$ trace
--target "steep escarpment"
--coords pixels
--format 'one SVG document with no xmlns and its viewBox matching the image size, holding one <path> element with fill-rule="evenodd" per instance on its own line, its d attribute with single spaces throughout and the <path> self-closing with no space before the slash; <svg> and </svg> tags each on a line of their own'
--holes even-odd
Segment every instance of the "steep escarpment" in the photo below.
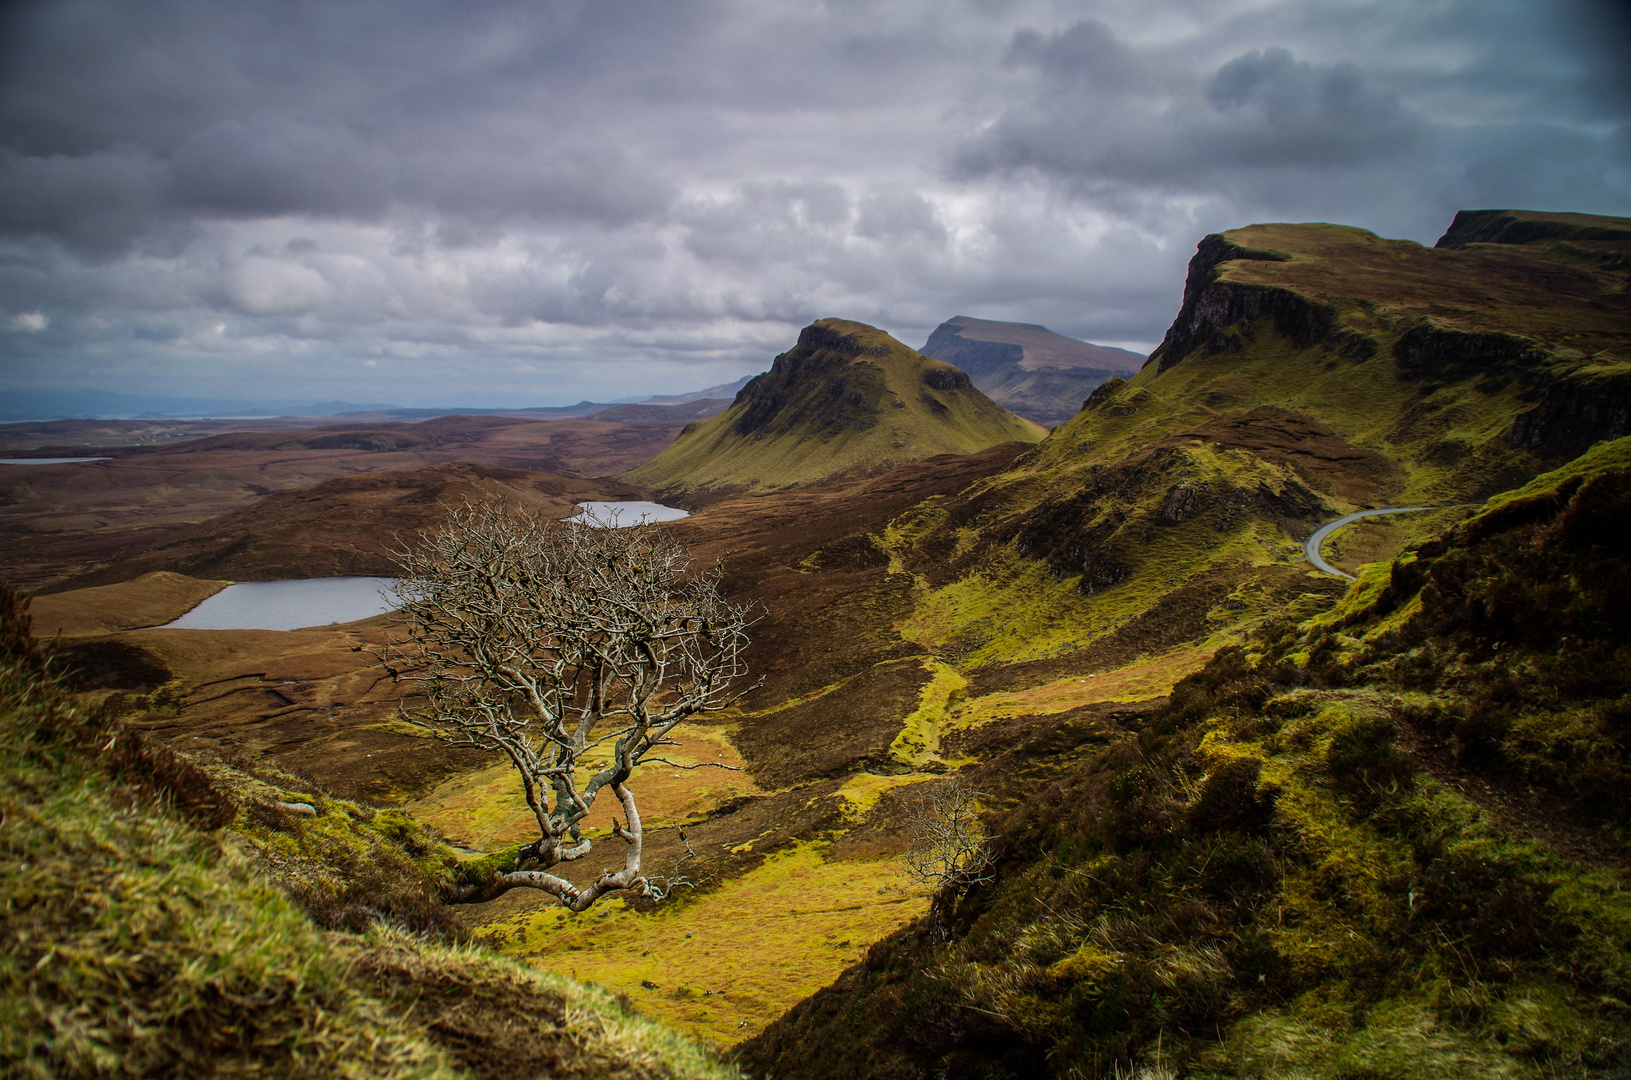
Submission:
<svg viewBox="0 0 1631 1080">
<path fill-rule="evenodd" d="M 1624 218 L 1586 214 L 1500 209 L 1459 211 L 1435 248 L 1463 250 L 1478 244 L 1522 245 L 1527 246 L 1561 243 L 1577 246 L 1578 250 L 1596 253 L 1599 261 L 1605 253 L 1610 260 L 1625 266 L 1625 247 L 1631 239 L 1631 224 Z"/>
<path fill-rule="evenodd" d="M 954 364 L 969 374 L 975 386 L 1002 406 L 1026 418 L 1047 425 L 1062 423 L 1077 412 L 1083 399 L 1108 378 L 1131 375 L 1143 363 L 1144 357 L 1126 350 L 1097 345 L 1059 335 L 1039 325 L 983 320 L 959 315 L 937 327 L 921 350 L 923 354 Z"/>
<path fill-rule="evenodd" d="M 1616 1076 L 1627 1070 L 1631 1015 L 1617 1004 L 1631 988 L 1631 906 L 1620 880 L 1630 860 L 1621 829 L 1627 750 L 1624 697 L 1631 688 L 1631 625 L 1620 601 L 1631 567 L 1619 538 L 1631 517 L 1631 440 L 1621 439 L 1543 476 L 1395 562 L 1370 569 L 1334 607 L 1276 623 L 1181 683 L 1155 714 L 1084 738 L 1060 720 L 1032 719 L 1026 738 L 1072 743 L 1077 765 L 1057 783 L 1025 789 L 989 766 L 968 770 L 990 797 L 997 867 L 992 881 L 939 895 L 935 914 L 875 946 L 864 961 L 739 1050 L 740 1060 L 758 1077 L 907 1076 L 1478 1077 Z"/>
<path fill-rule="evenodd" d="M 836 478 L 873 476 L 901 464 L 947 453 L 973 453 L 1006 441 L 1037 441 L 1044 433 L 1035 425 L 1007 412 L 973 387 L 967 375 L 954 366 L 920 355 L 872 326 L 827 318 L 804 329 L 795 348 L 777 357 L 770 371 L 750 381 L 721 415 L 687 427 L 669 448 L 647 464 L 624 474 L 626 479 L 670 493 L 724 493 L 784 489 Z"/>
<path fill-rule="evenodd" d="M 1382 359 L 1377 386 L 1412 390 L 1429 412 L 1468 406 L 1454 384 L 1483 396 L 1470 406 L 1500 422 L 1500 440 L 1478 440 L 1491 457 L 1500 457 L 1502 441 L 1517 469 L 1524 451 L 1551 463 L 1574 456 L 1599 439 L 1619 437 L 1631 429 L 1631 354 L 1625 343 L 1631 328 L 1631 222 L 1616 218 L 1509 211 L 1463 211 L 1435 248 L 1378 238 L 1361 230 L 1325 225 L 1265 225 L 1231 231 L 1204 239 L 1191 263 L 1182 308 L 1152 359 L 1160 372 L 1221 354 L 1264 355 L 1278 344 L 1324 353 L 1329 371 Z M 1388 433 L 1386 441 L 1408 445 L 1412 431 Z"/>
<path fill-rule="evenodd" d="M 1319 523 L 1360 508 L 1388 505 L 1441 508 L 1360 526 L 1339 537 L 1334 554 L 1342 566 L 1387 557 L 1471 512 L 1464 506 L 1523 483 L 1555 462 L 1626 430 L 1626 378 L 1631 369 L 1631 314 L 1610 238 L 1590 259 L 1545 243 L 1477 243 L 1465 250 L 1433 249 L 1332 225 L 1259 225 L 1202 240 L 1190 268 L 1183 303 L 1162 347 L 1132 379 L 1110 379 L 1094 390 L 1080 412 L 1007 470 L 903 519 L 889 534 L 891 553 L 922 585 L 903 631 L 926 649 L 956 656 L 965 668 L 1009 671 L 1022 682 L 1207 641 L 1216 647 L 1320 584 L 1304 576 L 1301 545 Z"/>
</svg>

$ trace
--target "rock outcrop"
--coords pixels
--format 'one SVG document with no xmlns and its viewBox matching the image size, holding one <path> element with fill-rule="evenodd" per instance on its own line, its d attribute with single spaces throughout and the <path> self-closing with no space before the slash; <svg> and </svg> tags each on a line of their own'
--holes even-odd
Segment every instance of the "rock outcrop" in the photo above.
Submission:
<svg viewBox="0 0 1631 1080">
<path fill-rule="evenodd" d="M 1221 354 L 1319 353 L 1326 372 L 1389 355 L 1393 369 L 1386 381 L 1425 400 L 1408 406 L 1387 441 L 1403 445 L 1445 422 L 1427 420 L 1426 413 L 1507 417 L 1504 438 L 1489 440 L 1485 461 L 1500 454 L 1496 446 L 1531 452 L 1543 461 L 1561 461 L 1631 429 L 1631 220 L 1598 216 L 1502 210 L 1461 211 L 1435 248 L 1377 238 L 1364 230 L 1320 224 L 1255 226 L 1206 237 L 1191 260 L 1181 310 L 1151 360 L 1159 374 Z M 1424 462 L 1467 461 L 1471 431 L 1445 439 L 1424 451 Z M 1479 391 L 1463 401 L 1460 387 Z"/>
<path fill-rule="evenodd" d="M 967 372 L 975 387 L 1006 408 L 1038 423 L 1051 425 L 1065 422 L 1077 412 L 1083 399 L 1108 378 L 1132 375 L 1145 360 L 1141 355 L 1122 349 L 1098 345 L 1059 335 L 1039 325 L 985 320 L 959 315 L 939 325 L 921 350 L 924 355 L 943 360 Z"/>
<path fill-rule="evenodd" d="M 751 380 L 722 414 L 687 427 L 669 448 L 649 463 L 624 475 L 630 481 L 655 487 L 671 496 L 703 496 L 798 487 L 836 478 L 875 475 L 902 464 L 948 453 L 973 453 L 1007 441 L 1038 442 L 1045 433 L 1039 426 L 1006 411 L 973 386 L 967 374 L 952 365 L 920 354 L 873 327 L 837 319 L 823 319 L 802 330 L 796 347 L 776 357 L 771 370 Z"/>
</svg>

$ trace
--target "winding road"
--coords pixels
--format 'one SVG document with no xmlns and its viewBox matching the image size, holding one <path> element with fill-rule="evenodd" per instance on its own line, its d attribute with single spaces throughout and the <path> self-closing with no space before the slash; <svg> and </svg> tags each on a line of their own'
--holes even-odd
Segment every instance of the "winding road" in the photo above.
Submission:
<svg viewBox="0 0 1631 1080">
<path fill-rule="evenodd" d="M 1326 539 L 1336 531 L 1362 518 L 1433 509 L 1436 507 L 1416 507 L 1394 508 L 1389 507 L 1359 511 L 1337 519 L 1320 527 L 1304 544 L 1306 557 L 1318 570 L 1354 581 L 1354 576 L 1339 570 L 1327 562 L 1321 554 L 1321 548 Z"/>
</svg>

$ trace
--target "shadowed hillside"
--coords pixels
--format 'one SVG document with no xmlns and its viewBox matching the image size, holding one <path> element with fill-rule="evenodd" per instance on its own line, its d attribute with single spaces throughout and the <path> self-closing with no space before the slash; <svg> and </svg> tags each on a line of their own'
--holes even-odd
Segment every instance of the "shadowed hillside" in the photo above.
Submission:
<svg viewBox="0 0 1631 1080">
<path fill-rule="evenodd" d="M 724 494 L 789 488 L 840 478 L 874 476 L 900 464 L 946 453 L 973 453 L 1006 441 L 1038 441 L 1043 430 L 999 408 L 971 385 L 967 375 L 953 366 L 923 356 L 871 326 L 827 318 L 802 330 L 797 347 L 777 357 L 770 371 L 753 379 L 739 392 L 731 407 L 717 417 L 688 426 L 672 445 L 647 464 L 626 473 L 624 478 L 668 492 Z"/>
<path fill-rule="evenodd" d="M 1038 325 L 984 320 L 960 315 L 939 325 L 921 350 L 924 355 L 947 361 L 968 373 L 975 386 L 1003 407 L 1040 424 L 1056 425 L 1075 415 L 1087 395 L 1109 378 L 1132 375 L 1144 361 L 1145 356 L 1118 348 L 1096 345 L 1059 335 Z"/>
<path fill-rule="evenodd" d="M 1631 440 L 1619 439 L 1538 480 L 1398 561 L 1369 569 L 1334 608 L 1297 623 L 1277 623 L 1183 682 L 1153 717 L 1088 741 L 1038 717 L 1027 737 L 1081 747 L 1070 774 L 1051 786 L 1018 787 L 1005 770 L 975 765 L 974 779 L 1006 813 L 997 824 L 998 879 L 959 899 L 942 893 L 938 920 L 916 924 L 875 947 L 861 964 L 739 1050 L 752 1074 L 777 1078 L 935 1076 L 970 1078 L 1065 1076 L 1532 1077 L 1622 1075 L 1630 1065 L 1631 903 L 1625 892 L 1626 696 L 1631 690 L 1631 630 L 1622 601 L 1631 570 L 1622 536 L 1631 519 Z"/>
<path fill-rule="evenodd" d="M 1054 657 L 1086 648 L 1118 655 L 1154 634 L 1204 638 L 1274 610 L 1301 576 L 1301 543 L 1318 523 L 1368 505 L 1447 507 L 1356 529 L 1336 546 L 1338 558 L 1381 559 L 1468 512 L 1454 507 L 1515 486 L 1600 439 L 1626 433 L 1628 414 L 1616 404 L 1631 374 L 1631 308 L 1625 288 L 1631 233 L 1619 219 L 1588 219 L 1611 238 L 1579 251 L 1559 241 L 1433 249 L 1332 225 L 1265 225 L 1206 238 L 1191 264 L 1183 307 L 1161 347 L 1135 378 L 1102 384 L 1077 416 L 1005 472 L 924 510 L 900 530 L 899 556 L 926 585 L 906 631 L 931 648 L 957 650 L 976 665 L 1026 660 L 1043 674 Z"/>
</svg>

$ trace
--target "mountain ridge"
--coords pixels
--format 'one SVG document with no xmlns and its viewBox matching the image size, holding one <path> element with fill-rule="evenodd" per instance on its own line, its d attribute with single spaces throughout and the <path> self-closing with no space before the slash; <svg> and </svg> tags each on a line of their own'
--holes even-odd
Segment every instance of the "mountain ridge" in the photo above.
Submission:
<svg viewBox="0 0 1631 1080">
<path fill-rule="evenodd" d="M 1117 348 L 1092 344 L 1060 335 L 1037 324 L 993 321 L 958 315 L 940 324 L 920 351 L 924 354 L 952 363 L 969 373 L 974 385 L 1009 410 L 1044 425 L 1062 424 L 1080 408 L 1081 401 L 1107 378 L 1132 375 L 1146 359 L 1139 354 Z"/>
<path fill-rule="evenodd" d="M 1036 442 L 1045 434 L 1037 425 L 1010 414 L 974 388 L 967 374 L 950 364 L 921 355 L 874 327 L 839 319 L 821 319 L 801 331 L 797 345 L 777 357 L 770 370 L 748 382 L 722 414 L 686 427 L 674 443 L 650 462 L 624 474 L 624 478 L 671 495 L 707 493 L 714 495 L 792 487 L 844 477 L 875 475 L 902 463 L 946 453 L 973 453 L 1006 441 Z"/>
</svg>

